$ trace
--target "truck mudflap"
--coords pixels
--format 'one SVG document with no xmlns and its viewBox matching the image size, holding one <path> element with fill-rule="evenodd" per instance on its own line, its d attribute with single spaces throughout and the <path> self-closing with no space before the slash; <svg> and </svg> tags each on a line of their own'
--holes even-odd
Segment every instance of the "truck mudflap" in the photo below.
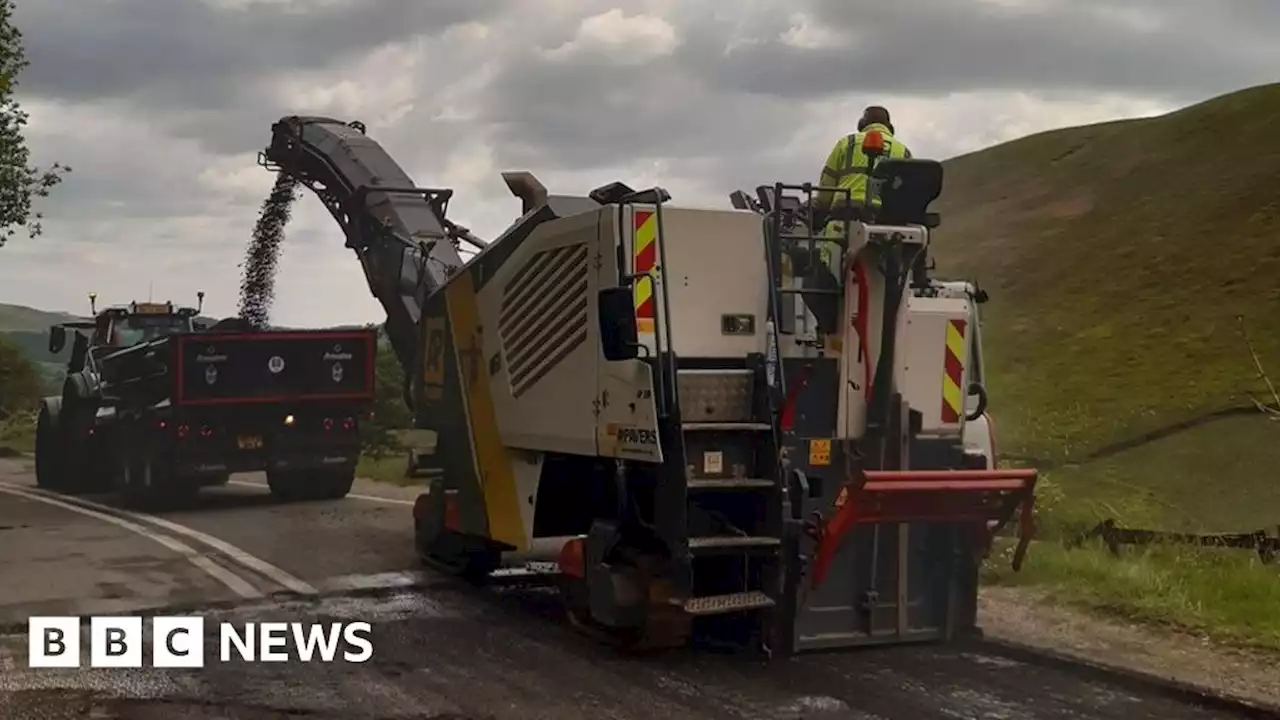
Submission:
<svg viewBox="0 0 1280 720">
<path fill-rule="evenodd" d="M 802 497 L 811 489 L 820 495 L 793 508 L 787 549 L 791 559 L 784 583 L 781 625 L 774 633 L 775 648 L 785 653 L 836 649 L 867 645 L 951 640 L 977 631 L 977 586 L 981 561 L 988 554 L 993 536 L 1017 517 L 1018 541 L 1013 559 L 1015 570 L 1022 565 L 1033 533 L 1034 492 L 1038 478 L 1037 470 L 942 470 L 858 471 L 846 482 L 834 487 L 810 486 L 803 473 L 793 470 L 791 496 Z"/>
</svg>

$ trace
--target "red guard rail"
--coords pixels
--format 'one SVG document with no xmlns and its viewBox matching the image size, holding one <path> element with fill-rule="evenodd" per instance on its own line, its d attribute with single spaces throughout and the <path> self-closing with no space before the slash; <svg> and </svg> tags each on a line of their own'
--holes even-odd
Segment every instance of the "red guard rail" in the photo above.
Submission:
<svg viewBox="0 0 1280 720">
<path fill-rule="evenodd" d="M 986 543 L 1015 515 L 1019 513 L 1019 541 L 1013 557 L 1013 570 L 1020 569 L 1033 533 L 1034 492 L 1039 472 L 1033 469 L 1008 469 L 1004 470 L 939 470 L 865 471 L 847 483 L 834 512 L 814 532 L 817 542 L 811 578 L 815 587 L 825 580 L 833 560 L 848 533 L 857 525 L 881 523 L 916 522 L 974 524 L 986 533 Z"/>
</svg>

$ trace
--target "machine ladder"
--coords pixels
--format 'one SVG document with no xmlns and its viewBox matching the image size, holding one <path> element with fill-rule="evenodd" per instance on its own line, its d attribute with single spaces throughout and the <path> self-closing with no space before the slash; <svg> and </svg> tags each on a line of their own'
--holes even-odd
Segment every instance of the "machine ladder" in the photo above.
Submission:
<svg viewBox="0 0 1280 720">
<path fill-rule="evenodd" d="M 778 604 L 781 586 L 782 494 L 774 403 L 770 399 L 767 364 L 763 355 L 740 358 L 678 358 L 672 350 L 667 295 L 661 288 L 661 266 L 666 264 L 662 198 L 651 193 L 641 201 L 656 215 L 655 239 L 658 268 L 645 268 L 663 307 L 654 320 L 652 357 L 656 405 L 667 458 L 656 493 L 655 522 L 676 560 L 679 592 L 670 601 L 707 629 L 695 632 L 695 637 L 719 639 L 761 637 L 753 628 L 762 626 L 762 617 Z"/>
<path fill-rule="evenodd" d="M 834 242 L 825 261 L 799 262 L 778 252 L 779 245 L 771 241 L 767 258 L 770 268 L 769 307 L 765 325 L 767 352 L 742 358 L 708 359 L 677 358 L 658 351 L 658 363 L 670 359 L 657 375 L 676 378 L 674 392 L 661 404 L 678 419 L 678 437 L 669 438 L 667 446 L 678 452 L 682 467 L 669 470 L 681 491 L 666 495 L 663 505 L 683 510 L 682 523 L 669 522 L 667 536 L 685 543 L 688 574 L 683 585 L 690 589 L 688 596 L 676 601 L 686 612 L 721 630 L 697 634 L 703 637 L 730 637 L 769 647 L 779 608 L 790 604 L 785 596 L 788 549 L 785 518 L 787 504 L 781 444 L 789 420 L 784 407 L 786 392 L 779 349 L 783 336 L 821 356 L 824 338 L 843 293 L 829 259 L 842 257 Z M 783 259 L 793 268 L 803 268 L 808 276 L 781 282 Z M 821 253 L 812 233 L 803 233 L 810 241 L 800 256 L 817 259 Z M 658 249 L 662 252 L 661 210 L 659 206 Z M 783 311 L 782 297 L 793 299 Z M 783 229 L 779 225 L 770 235 L 775 238 Z"/>
<path fill-rule="evenodd" d="M 779 466 L 775 428 L 768 411 L 763 358 L 754 357 L 738 367 L 682 366 L 677 371 L 683 445 L 686 531 L 691 574 L 691 596 L 680 603 L 686 612 L 696 616 L 737 615 L 774 608 L 778 601 L 782 539 Z"/>
</svg>

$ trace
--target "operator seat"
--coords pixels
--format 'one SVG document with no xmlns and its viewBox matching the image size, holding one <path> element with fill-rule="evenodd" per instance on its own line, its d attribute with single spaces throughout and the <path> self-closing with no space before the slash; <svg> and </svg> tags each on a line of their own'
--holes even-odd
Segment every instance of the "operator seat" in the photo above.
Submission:
<svg viewBox="0 0 1280 720">
<path fill-rule="evenodd" d="M 923 225 L 927 227 L 937 227 L 938 215 L 928 211 L 929 205 L 940 196 L 943 185 L 943 167 L 939 161 L 924 159 L 892 159 L 879 162 L 872 173 L 872 179 L 879 182 L 878 196 L 882 202 L 876 214 L 875 223 L 887 225 Z"/>
</svg>

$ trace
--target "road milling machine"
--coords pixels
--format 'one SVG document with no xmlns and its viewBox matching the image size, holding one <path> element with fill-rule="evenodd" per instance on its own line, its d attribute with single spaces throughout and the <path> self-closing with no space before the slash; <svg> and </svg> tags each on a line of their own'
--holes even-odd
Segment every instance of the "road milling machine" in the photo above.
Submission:
<svg viewBox="0 0 1280 720">
<path fill-rule="evenodd" d="M 417 550 L 426 562 L 475 579 L 541 579 L 560 587 L 575 623 L 628 648 L 668 647 L 695 640 L 758 648 L 772 654 L 957 637 L 975 629 L 978 568 L 997 530 L 1014 519 L 1019 526 L 1018 564 L 1030 539 L 1035 470 L 997 470 L 981 365 L 978 305 L 986 296 L 968 283 L 942 283 L 930 277 L 929 231 L 939 223 L 927 206 L 941 193 L 942 165 L 928 160 L 883 160 L 874 172 L 875 198 L 845 199 L 838 232 L 811 230 L 805 197 L 830 188 L 778 185 L 732 196 L 733 210 L 677 208 L 661 188 L 637 191 L 615 182 L 581 197 L 552 195 L 528 172 L 503 175 L 523 206 L 521 216 L 489 244 L 445 218 L 451 190 L 419 188 L 359 124 L 314 117 L 287 117 L 278 122 L 260 164 L 291 175 L 316 193 L 342 227 L 388 317 L 386 331 L 408 378 L 406 393 L 420 434 L 435 441 L 415 452 L 415 473 L 431 479 L 414 508 Z"/>
</svg>

